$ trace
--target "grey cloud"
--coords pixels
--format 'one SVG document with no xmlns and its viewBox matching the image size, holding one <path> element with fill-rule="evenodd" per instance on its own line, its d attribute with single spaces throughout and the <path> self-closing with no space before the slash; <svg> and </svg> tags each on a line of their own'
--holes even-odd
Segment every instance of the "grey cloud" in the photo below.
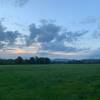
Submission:
<svg viewBox="0 0 100 100">
<path fill-rule="evenodd" d="M 6 42 L 7 40 L 10 45 L 15 43 L 15 42 L 18 37 L 19 35 L 20 37 L 20 33 L 17 31 L 11 32 L 13 31 L 7 31 L 6 33 L 5 31 L 5 36 Z"/>
<path fill-rule="evenodd" d="M 92 35 L 93 38 L 95 39 L 100 38 L 100 30 L 95 30 Z"/>
<path fill-rule="evenodd" d="M 74 47 L 69 47 L 71 46 L 66 47 L 62 41 L 62 43 L 60 42 L 54 42 L 56 43 L 52 43 L 46 44 L 48 43 L 43 44 L 44 49 L 43 47 L 43 49 L 46 50 L 50 51 L 48 50 L 53 51 L 60 51 L 73 52 L 77 51 L 78 50 Z"/>
<path fill-rule="evenodd" d="M 49 42 L 53 40 L 57 35 L 58 37 L 60 30 L 61 32 L 61 27 L 56 25 L 52 23 L 45 23 L 47 24 L 42 24 L 39 29 L 40 31 L 39 38 L 37 39 L 41 42 Z"/>
<path fill-rule="evenodd" d="M 64 41 L 56 41 L 52 43 L 47 44 L 49 43 L 42 43 L 43 50 L 50 51 L 55 51 L 53 52 L 58 51 L 60 51 L 58 52 L 63 51 L 67 53 L 76 52 L 89 50 L 89 48 L 79 48 L 81 47 L 77 48 L 73 45 L 74 46 L 66 46 L 64 43 Z"/>
<path fill-rule="evenodd" d="M 44 50 L 48 50 L 63 51 L 68 51 L 66 52 L 70 51 L 74 51 L 77 49 L 73 47 L 69 47 L 69 48 L 64 45 L 64 42 L 73 43 L 77 41 L 80 41 L 78 40 L 82 38 L 81 37 L 87 33 L 89 32 L 87 31 L 81 31 L 83 32 L 79 31 L 77 32 L 67 31 L 60 26 L 55 24 L 55 23 L 47 21 L 44 20 L 44 21 L 39 24 L 41 25 L 36 26 L 35 24 L 31 24 L 29 27 L 30 34 L 26 39 L 28 45 L 30 45 L 35 42 L 38 42 L 42 44 L 43 51 Z"/>
<path fill-rule="evenodd" d="M 14 6 L 21 7 L 27 4 L 30 0 L 0 0 L 1 5 L 2 4 Z"/>
<path fill-rule="evenodd" d="M 99 18 L 94 17 L 90 16 L 88 16 L 88 17 L 83 19 L 80 23 L 81 24 L 94 24 L 98 22 Z"/>
<path fill-rule="evenodd" d="M 15 44 L 16 40 L 18 37 L 19 35 L 20 37 L 20 33 L 16 31 L 12 32 L 14 31 L 6 31 L 6 29 L 2 24 L 0 21 L 0 48 L 2 48 L 6 46 Z"/>
<path fill-rule="evenodd" d="M 34 42 L 36 37 L 37 37 L 40 32 L 38 28 L 37 28 L 35 24 L 30 24 L 32 25 L 29 25 L 30 36 L 25 38 L 27 38 L 27 44 L 29 44 L 29 45 L 33 43 Z"/>
<path fill-rule="evenodd" d="M 66 41 L 69 42 L 74 42 L 81 38 L 81 36 L 82 36 L 88 33 L 88 31 L 79 31 L 75 32 L 69 31 L 70 32 L 65 32 L 66 36 Z"/>
<path fill-rule="evenodd" d="M 15 4 L 20 7 L 21 7 L 28 3 L 30 0 L 15 0 Z"/>
<path fill-rule="evenodd" d="M 29 27 L 30 35 L 27 41 L 29 43 L 27 44 L 34 42 L 37 37 L 37 41 L 39 42 L 43 42 L 41 43 L 46 42 L 48 42 L 46 43 L 53 41 L 51 40 L 55 39 L 56 36 L 58 36 L 60 31 L 61 31 L 61 27 L 54 24 L 55 23 L 47 22 L 43 23 L 43 21 L 38 27 L 34 24 L 31 24 Z"/>
<path fill-rule="evenodd" d="M 56 51 L 65 51 L 66 48 L 63 42 L 60 41 L 60 42 L 57 41 L 53 43 L 42 43 L 43 49 L 46 50 L 50 50 L 53 51 L 51 50 Z"/>
<path fill-rule="evenodd" d="M 100 23 L 98 24 L 97 25 L 97 26 L 95 30 L 94 30 L 92 35 L 94 39 L 100 38 Z"/>
<path fill-rule="evenodd" d="M 48 21 L 44 23 L 41 23 L 38 27 L 34 24 L 31 24 L 29 27 L 30 35 L 28 41 L 32 41 L 30 43 L 34 41 L 36 37 L 37 39 L 37 41 L 40 42 L 48 42 L 46 43 L 53 41 L 51 40 L 55 39 L 59 41 L 64 39 L 65 40 L 69 42 L 71 42 L 75 40 L 75 41 L 80 37 L 89 31 L 76 32 L 68 31 L 63 31 L 62 27 L 58 25 L 57 25 L 54 23 L 48 22 Z"/>
</svg>

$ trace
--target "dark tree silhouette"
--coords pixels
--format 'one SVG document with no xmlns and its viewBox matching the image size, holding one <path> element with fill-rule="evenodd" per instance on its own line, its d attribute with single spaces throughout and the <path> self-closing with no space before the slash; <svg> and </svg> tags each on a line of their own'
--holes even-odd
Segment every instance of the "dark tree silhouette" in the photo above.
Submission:
<svg viewBox="0 0 100 100">
<path fill-rule="evenodd" d="M 19 57 L 15 59 L 15 63 L 18 64 L 23 64 L 24 62 L 23 58 L 19 56 Z"/>
<path fill-rule="evenodd" d="M 66 63 L 64 64 L 100 64 L 100 59 L 90 59 L 76 60 L 68 60 L 64 61 L 66 60 L 62 61 L 58 61 L 52 60 L 52 62 L 49 58 L 43 57 L 36 57 L 38 56 L 34 57 L 30 57 L 29 59 L 23 59 L 23 58 L 19 56 L 20 57 L 18 57 L 15 59 L 0 59 L 0 64 L 2 65 L 15 64 L 48 64 L 53 63 L 51 64 L 55 63 L 60 64 L 61 63 L 62 64 Z"/>
<path fill-rule="evenodd" d="M 36 61 L 34 57 L 32 57 L 29 59 L 29 63 L 32 64 L 36 64 Z"/>
</svg>

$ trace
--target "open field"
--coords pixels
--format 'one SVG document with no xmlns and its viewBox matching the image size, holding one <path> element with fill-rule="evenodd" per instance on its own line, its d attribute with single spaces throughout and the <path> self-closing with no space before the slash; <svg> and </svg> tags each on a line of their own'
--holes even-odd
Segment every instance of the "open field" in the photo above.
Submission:
<svg viewBox="0 0 100 100">
<path fill-rule="evenodd" d="M 69 64 L 71 65 L 65 64 L 63 64 L 59 65 L 56 64 L 52 65 L 0 65 L 0 100 L 100 100 L 100 65 L 98 64 L 83 64 L 85 65 L 79 64 Z"/>
</svg>

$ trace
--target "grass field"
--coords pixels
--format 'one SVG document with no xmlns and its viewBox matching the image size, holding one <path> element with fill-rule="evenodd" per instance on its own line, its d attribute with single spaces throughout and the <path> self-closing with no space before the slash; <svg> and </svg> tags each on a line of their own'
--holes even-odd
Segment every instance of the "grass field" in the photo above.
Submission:
<svg viewBox="0 0 100 100">
<path fill-rule="evenodd" d="M 69 64 L 71 65 L 65 64 L 65 65 L 63 64 L 59 65 L 55 64 L 53 65 L 0 65 L 0 100 L 100 100 L 100 65 L 98 64 L 83 64 L 85 65 L 79 64 Z"/>
</svg>

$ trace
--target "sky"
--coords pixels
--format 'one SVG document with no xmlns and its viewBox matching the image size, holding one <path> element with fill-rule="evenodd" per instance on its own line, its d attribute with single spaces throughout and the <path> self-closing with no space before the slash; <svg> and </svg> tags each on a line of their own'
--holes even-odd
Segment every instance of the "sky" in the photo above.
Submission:
<svg viewBox="0 0 100 100">
<path fill-rule="evenodd" d="M 0 58 L 15 58 L 18 56 L 23 56 L 21 57 L 27 58 L 33 56 L 38 56 L 54 58 L 75 59 L 96 59 L 100 58 L 100 42 L 99 44 L 100 38 L 100 12 L 99 14 L 100 8 L 100 0 L 0 0 Z"/>
</svg>

